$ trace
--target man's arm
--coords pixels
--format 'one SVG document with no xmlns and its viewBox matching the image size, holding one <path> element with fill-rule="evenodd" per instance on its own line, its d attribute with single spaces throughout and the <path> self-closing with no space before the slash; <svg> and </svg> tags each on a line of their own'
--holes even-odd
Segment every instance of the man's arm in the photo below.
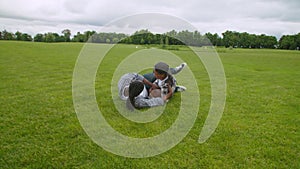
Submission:
<svg viewBox="0 0 300 169">
<path fill-rule="evenodd" d="M 144 84 L 151 86 L 151 91 L 152 89 L 156 89 L 159 87 L 157 85 L 152 83 L 145 78 L 143 80 Z"/>
<path fill-rule="evenodd" d="M 136 74 L 136 79 L 141 81 L 145 84 L 149 86 L 151 86 L 151 88 L 155 89 L 159 87 L 157 85 L 152 83 L 152 82 L 149 81 L 141 75 L 140 74 Z"/>
<path fill-rule="evenodd" d="M 160 97 L 152 98 L 148 98 L 150 99 L 146 98 L 138 97 L 135 102 L 136 107 L 141 108 L 146 108 L 151 107 L 160 106 L 164 105 L 164 100 Z"/>
</svg>

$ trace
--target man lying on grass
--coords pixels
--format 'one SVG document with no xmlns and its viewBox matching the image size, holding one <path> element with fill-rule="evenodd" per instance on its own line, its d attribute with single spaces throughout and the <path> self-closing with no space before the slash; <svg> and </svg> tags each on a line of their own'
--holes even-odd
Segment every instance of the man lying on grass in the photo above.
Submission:
<svg viewBox="0 0 300 169">
<path fill-rule="evenodd" d="M 119 91 L 119 95 L 122 100 L 127 100 L 126 104 L 129 109 L 133 111 L 133 108 L 142 108 L 158 106 L 164 105 L 164 103 L 168 101 L 173 95 L 174 92 L 179 91 L 183 91 L 187 89 L 182 86 L 176 86 L 176 80 L 171 74 L 175 74 L 179 73 L 186 64 L 184 63 L 179 66 L 175 68 L 170 68 L 166 63 L 160 62 L 154 66 L 154 73 L 145 74 L 144 76 L 134 73 L 130 73 L 123 75 L 119 81 L 118 85 Z"/>
</svg>

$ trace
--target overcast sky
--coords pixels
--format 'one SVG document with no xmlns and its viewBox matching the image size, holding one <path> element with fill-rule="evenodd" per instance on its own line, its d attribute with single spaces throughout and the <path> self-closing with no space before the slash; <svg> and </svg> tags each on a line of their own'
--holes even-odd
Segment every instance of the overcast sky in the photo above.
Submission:
<svg viewBox="0 0 300 169">
<path fill-rule="evenodd" d="M 65 0 L 0 0 L 0 30 L 6 30 L 12 32 L 19 31 L 33 35 L 38 33 L 53 32 L 61 33 L 62 30 L 67 28 L 71 30 L 72 34 L 76 34 L 78 31 L 82 32 L 89 30 L 101 31 L 102 27 L 125 16 L 136 15 L 142 13 L 158 13 L 170 15 L 185 20 L 196 28 L 199 32 L 204 33 L 208 32 L 221 34 L 227 30 L 231 30 L 241 32 L 247 32 L 257 34 L 262 34 L 273 35 L 277 37 L 286 34 L 295 34 L 300 32 L 300 0 L 204 0 L 147 0 L 149 1 L 138 0 Z M 149 29 L 153 29 L 143 22 L 139 28 Z M 129 31 L 123 33 L 134 33 Z M 147 21 L 147 17 L 143 20 Z"/>
</svg>

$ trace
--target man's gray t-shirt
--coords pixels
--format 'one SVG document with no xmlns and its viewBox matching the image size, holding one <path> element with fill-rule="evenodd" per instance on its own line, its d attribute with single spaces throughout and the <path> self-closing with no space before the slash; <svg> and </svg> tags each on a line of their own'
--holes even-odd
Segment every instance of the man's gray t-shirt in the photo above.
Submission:
<svg viewBox="0 0 300 169">
<path fill-rule="evenodd" d="M 151 107 L 160 106 L 164 105 L 164 102 L 162 98 L 161 97 L 151 98 L 146 98 L 142 96 L 137 96 L 135 99 L 135 107 L 142 108 Z"/>
<path fill-rule="evenodd" d="M 128 74 L 124 74 L 120 79 L 118 83 L 118 86 L 119 96 L 122 100 L 126 100 L 128 97 L 129 96 L 125 96 L 124 93 L 125 89 L 129 87 L 130 83 L 136 80 L 143 81 L 144 79 L 144 77 L 143 76 L 136 73 L 126 73 Z"/>
</svg>

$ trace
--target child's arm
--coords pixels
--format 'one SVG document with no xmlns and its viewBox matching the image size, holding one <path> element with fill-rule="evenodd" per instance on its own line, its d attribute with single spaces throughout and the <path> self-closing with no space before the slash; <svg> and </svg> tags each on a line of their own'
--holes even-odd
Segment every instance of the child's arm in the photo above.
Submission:
<svg viewBox="0 0 300 169">
<path fill-rule="evenodd" d="M 164 96 L 163 100 L 165 100 L 165 101 L 171 98 L 173 94 L 173 91 L 171 85 L 168 84 L 167 86 L 168 88 L 168 93 Z"/>
</svg>

